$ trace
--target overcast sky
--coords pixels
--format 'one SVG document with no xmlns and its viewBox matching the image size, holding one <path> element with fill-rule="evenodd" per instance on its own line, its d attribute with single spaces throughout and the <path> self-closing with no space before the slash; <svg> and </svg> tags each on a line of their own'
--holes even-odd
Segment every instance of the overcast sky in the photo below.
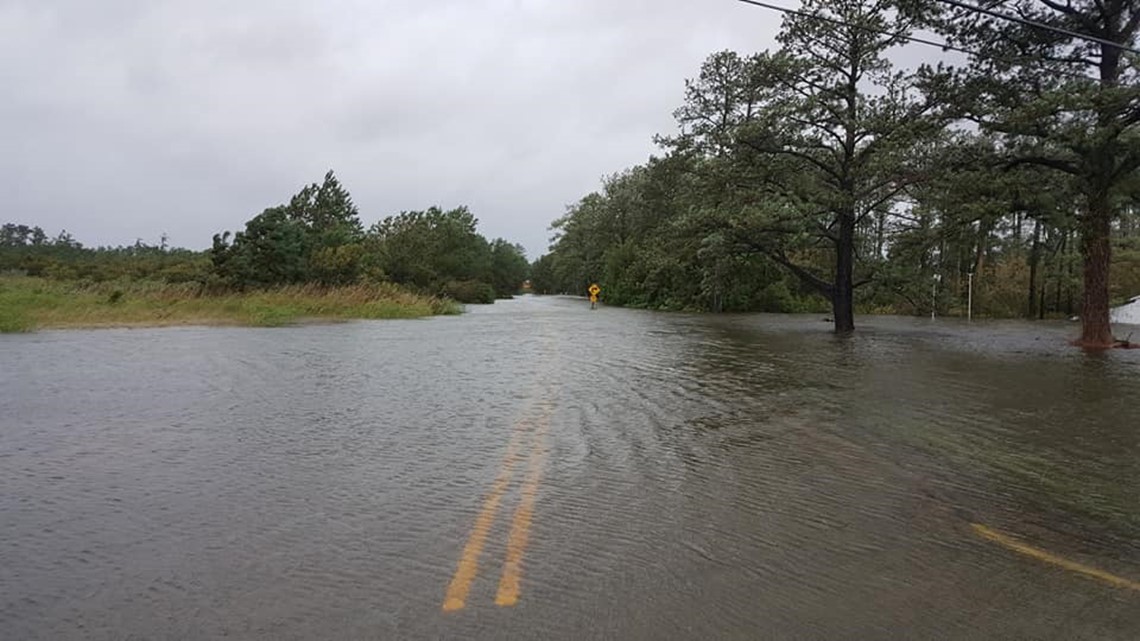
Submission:
<svg viewBox="0 0 1140 641">
<path fill-rule="evenodd" d="M 0 0 L 0 125 L 3 220 L 41 226 L 52 235 L 64 228 L 87 245 L 156 242 L 164 231 L 177 246 L 206 248 L 214 231 L 237 228 L 267 206 L 277 205 L 331 167 L 353 195 L 366 225 L 401 210 L 467 204 L 481 221 L 481 232 L 523 243 L 532 259 L 546 250 L 549 223 L 569 204 L 598 187 L 600 176 L 645 160 L 654 149 L 652 134 L 674 130 L 671 113 L 681 102 L 684 78 L 693 76 L 708 53 L 729 47 L 746 52 L 771 47 L 779 15 L 730 0 L 240 0 Z"/>
</svg>

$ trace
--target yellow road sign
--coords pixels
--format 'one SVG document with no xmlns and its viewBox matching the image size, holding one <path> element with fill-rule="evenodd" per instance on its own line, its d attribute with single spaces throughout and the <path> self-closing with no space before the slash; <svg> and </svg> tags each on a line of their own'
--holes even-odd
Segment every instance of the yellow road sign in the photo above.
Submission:
<svg viewBox="0 0 1140 641">
<path fill-rule="evenodd" d="M 600 293 L 601 289 L 597 284 L 593 284 L 587 289 L 592 297 L 596 297 Z"/>
</svg>

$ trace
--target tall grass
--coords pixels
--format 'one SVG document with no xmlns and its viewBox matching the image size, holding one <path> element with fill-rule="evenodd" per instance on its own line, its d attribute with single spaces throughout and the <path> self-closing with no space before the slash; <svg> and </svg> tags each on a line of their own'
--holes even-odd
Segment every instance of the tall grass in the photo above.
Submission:
<svg viewBox="0 0 1140 641">
<path fill-rule="evenodd" d="M 414 294 L 391 284 L 327 287 L 304 285 L 248 292 L 206 293 L 194 284 L 170 284 L 146 281 L 90 283 L 56 281 L 33 277 L 3 276 L 0 280 L 0 332 L 22 332 L 45 328 L 132 326 L 201 325 L 283 326 L 307 319 L 378 319 L 411 318 L 458 313 L 460 307 L 451 301 Z"/>
</svg>

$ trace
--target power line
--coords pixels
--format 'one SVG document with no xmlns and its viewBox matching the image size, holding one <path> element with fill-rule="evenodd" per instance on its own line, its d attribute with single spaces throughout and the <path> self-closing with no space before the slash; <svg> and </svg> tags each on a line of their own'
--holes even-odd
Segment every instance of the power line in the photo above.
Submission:
<svg viewBox="0 0 1140 641">
<path fill-rule="evenodd" d="M 936 47 L 946 51 L 953 51 L 965 54 L 972 57 L 1008 64 L 1020 64 L 1040 62 L 1040 60 L 1032 58 L 1005 58 L 981 53 L 944 42 L 935 41 L 891 31 L 857 24 L 840 19 L 776 5 L 758 0 L 737 0 L 738 2 L 805 18 L 856 29 L 873 34 L 886 36 L 917 44 Z M 1089 76 L 1064 69 L 1056 69 L 1054 73 L 1081 80 L 1090 80 Z"/>
<path fill-rule="evenodd" d="M 938 2 L 996 18 L 1035 28 L 1052 32 L 1083 40 L 1113 47 L 1136 54 L 1140 54 L 1140 50 L 1107 39 L 1092 35 L 1084 34 L 1038 21 L 1002 13 L 983 7 L 969 4 L 958 0 L 935 0 Z"/>
<path fill-rule="evenodd" d="M 857 25 L 840 19 L 775 5 L 757 0 L 737 0 L 743 3 L 798 16 L 830 23 L 840 26 L 854 27 L 860 30 L 879 35 L 883 35 L 904 40 L 918 44 L 938 47 L 944 50 L 954 51 L 971 55 L 978 55 L 972 51 L 951 45 L 947 43 L 924 39 L 882 29 L 877 29 L 863 25 Z"/>
</svg>

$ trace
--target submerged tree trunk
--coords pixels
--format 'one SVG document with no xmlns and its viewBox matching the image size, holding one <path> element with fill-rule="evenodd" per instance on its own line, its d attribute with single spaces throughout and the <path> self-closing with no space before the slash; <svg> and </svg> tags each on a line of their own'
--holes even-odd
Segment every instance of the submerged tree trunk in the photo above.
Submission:
<svg viewBox="0 0 1140 641">
<path fill-rule="evenodd" d="M 1111 229 L 1111 205 L 1107 193 L 1101 193 L 1090 199 L 1088 210 L 1081 222 L 1081 252 L 1083 260 L 1083 275 L 1084 289 L 1081 314 L 1082 332 L 1079 345 L 1090 348 L 1110 348 L 1114 343 L 1110 323 L 1108 281 L 1111 257 L 1110 233 Z"/>
<path fill-rule="evenodd" d="M 1118 169 L 1116 160 L 1118 153 L 1112 142 L 1105 140 L 1087 157 L 1092 170 L 1087 183 L 1088 208 L 1080 222 L 1080 245 L 1083 262 L 1082 333 L 1078 345 L 1092 349 L 1111 348 L 1115 342 L 1111 332 L 1109 304 L 1109 276 L 1111 260 L 1111 224 L 1114 212 L 1111 198 L 1114 176 Z M 1099 65 L 1101 89 L 1111 89 L 1119 86 L 1123 47 L 1101 45 Z M 1116 126 L 1118 114 L 1111 105 L 1112 101 L 1097 99 L 1097 131 L 1104 133 Z M 1115 33 L 1118 26 L 1113 18 L 1105 26 Z M 1128 36 L 1135 34 L 1135 24 Z"/>
<path fill-rule="evenodd" d="M 836 246 L 836 278 L 832 295 L 834 326 L 836 333 L 848 333 L 854 330 L 853 296 L 854 290 L 853 281 L 855 218 L 854 213 L 844 212 L 839 215 L 839 237 Z"/>
</svg>

